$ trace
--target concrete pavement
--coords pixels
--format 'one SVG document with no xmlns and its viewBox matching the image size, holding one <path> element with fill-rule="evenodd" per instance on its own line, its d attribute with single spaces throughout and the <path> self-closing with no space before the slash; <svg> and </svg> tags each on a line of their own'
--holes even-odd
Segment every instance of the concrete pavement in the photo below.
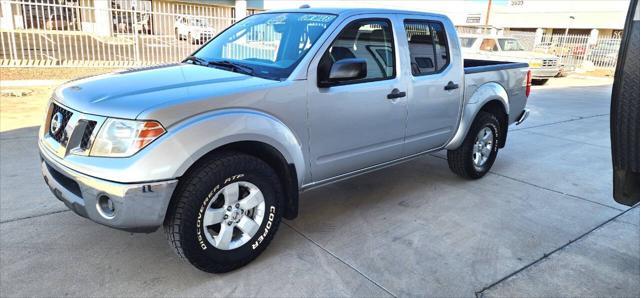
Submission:
<svg viewBox="0 0 641 298">
<path fill-rule="evenodd" d="M 639 262 L 639 213 L 637 207 L 613 219 L 575 242 L 569 244 L 550 256 L 499 283 L 494 287 L 483 293 L 488 297 L 501 296 L 517 296 L 524 292 L 535 292 L 542 297 L 551 297 L 556 296 L 560 293 L 580 293 L 584 296 L 603 297 L 623 297 L 638 296 Z"/>
<path fill-rule="evenodd" d="M 187 296 L 488 296 L 639 296 L 639 208 L 630 209 L 612 201 L 608 119 L 610 86 L 599 81 L 593 82 L 569 78 L 562 83 L 581 87 L 546 86 L 534 88 L 529 104 L 533 114 L 523 125 L 511 128 L 506 148 L 502 149 L 491 173 L 477 182 L 461 180 L 449 171 L 442 151 L 406 163 L 302 194 L 300 217 L 293 221 L 286 221 L 267 251 L 248 266 L 231 273 L 219 275 L 205 274 L 178 260 L 167 245 L 161 232 L 145 235 L 120 232 L 93 223 L 70 212 L 50 194 L 39 174 L 35 143 L 37 108 L 19 109 L 22 104 L 4 96 L 0 108 L 4 123 L 0 135 L 0 266 L 0 296 L 86 296 L 90 295 Z M 45 100 L 34 95 L 32 105 L 43 104 Z M 12 120 L 6 121 L 6 111 L 12 111 Z"/>
</svg>

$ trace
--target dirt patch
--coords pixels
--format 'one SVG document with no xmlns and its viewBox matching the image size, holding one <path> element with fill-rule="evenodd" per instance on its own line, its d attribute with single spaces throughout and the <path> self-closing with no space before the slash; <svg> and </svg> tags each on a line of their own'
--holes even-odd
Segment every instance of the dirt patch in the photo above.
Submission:
<svg viewBox="0 0 641 298">
<path fill-rule="evenodd" d="M 0 68 L 0 80 L 69 80 L 81 77 L 96 75 L 122 70 L 122 68 L 69 68 L 65 67 L 53 68 Z"/>
<path fill-rule="evenodd" d="M 42 123 L 47 106 L 47 103 L 55 87 L 51 86 L 49 87 L 30 87 L 27 89 L 31 92 L 20 97 L 13 96 L 9 94 L 0 94 L 0 132 L 4 132 L 26 127 L 38 126 Z"/>
<path fill-rule="evenodd" d="M 613 77 L 614 75 L 614 69 L 610 70 L 602 69 L 598 69 L 596 70 L 585 72 L 580 73 L 580 74 L 585 76 L 602 77 Z"/>
</svg>

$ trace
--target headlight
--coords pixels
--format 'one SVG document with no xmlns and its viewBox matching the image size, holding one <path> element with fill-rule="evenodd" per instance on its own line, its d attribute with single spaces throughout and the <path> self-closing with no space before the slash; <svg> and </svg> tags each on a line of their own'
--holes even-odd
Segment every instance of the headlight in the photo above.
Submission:
<svg viewBox="0 0 641 298">
<path fill-rule="evenodd" d="M 155 121 L 140 121 L 116 119 L 109 118 L 105 121 L 96 137 L 90 152 L 90 156 L 119 157 L 126 157 L 131 156 L 166 132 L 161 124 Z"/>
<path fill-rule="evenodd" d="M 538 60 L 534 60 L 527 63 L 531 66 L 529 67 L 537 68 L 542 66 L 542 61 Z"/>
</svg>

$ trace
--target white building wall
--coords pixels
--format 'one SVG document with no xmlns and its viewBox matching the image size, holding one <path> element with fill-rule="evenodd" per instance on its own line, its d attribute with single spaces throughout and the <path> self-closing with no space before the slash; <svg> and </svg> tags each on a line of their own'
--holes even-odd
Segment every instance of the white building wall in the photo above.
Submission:
<svg viewBox="0 0 641 298">
<path fill-rule="evenodd" d="M 9 30 L 14 29 L 14 22 L 13 18 L 14 16 L 13 9 L 13 5 L 10 3 L 5 1 L 1 1 L 0 4 L 0 28 Z"/>
<path fill-rule="evenodd" d="M 564 28 L 568 27 L 571 29 L 615 29 L 619 30 L 623 28 L 628 7 L 630 1 L 624 0 L 590 1 L 560 0 L 525 0 L 517 2 L 523 5 L 494 5 L 492 11 L 490 18 L 490 23 L 496 27 L 513 28 Z M 575 19 L 570 19 L 571 15 Z"/>
</svg>

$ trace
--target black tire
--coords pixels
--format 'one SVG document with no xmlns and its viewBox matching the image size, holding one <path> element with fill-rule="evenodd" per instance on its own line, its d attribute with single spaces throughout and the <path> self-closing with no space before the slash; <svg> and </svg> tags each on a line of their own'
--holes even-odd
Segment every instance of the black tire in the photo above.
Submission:
<svg viewBox="0 0 641 298">
<path fill-rule="evenodd" d="M 213 273 L 221 273 L 231 271 L 247 264 L 260 255 L 268 245 L 277 231 L 282 215 L 283 193 L 280 181 L 274 170 L 263 161 L 255 157 L 241 153 L 228 152 L 218 154 L 201 162 L 192 170 L 182 178 L 176 190 L 164 224 L 165 233 L 170 244 L 181 258 L 185 259 L 197 268 L 203 271 Z M 215 192 L 232 183 L 241 181 L 249 182 L 257 186 L 263 194 L 265 206 L 264 216 L 257 231 L 251 239 L 239 247 L 229 250 L 218 249 L 208 241 L 204 234 L 208 230 L 200 228 L 204 217 L 204 211 L 212 199 L 216 200 Z"/>
<path fill-rule="evenodd" d="M 640 106 L 639 83 L 640 79 L 639 74 L 639 22 L 632 20 L 639 1 L 632 0 L 630 4 L 625 26 L 622 43 L 619 51 L 611 98 L 610 130 L 613 172 L 613 195 L 616 202 L 629 206 L 638 203 L 640 198 L 640 150 L 640 125 L 639 120 Z"/>
<path fill-rule="evenodd" d="M 548 81 L 550 79 L 532 79 L 532 85 L 541 85 L 539 86 L 545 85 Z"/>
<path fill-rule="evenodd" d="M 448 150 L 447 154 L 448 164 L 451 171 L 460 176 L 467 179 L 478 179 L 484 176 L 491 168 L 496 158 L 498 152 L 501 129 L 499 120 L 492 114 L 481 110 L 478 114 L 460 147 L 455 150 Z M 476 138 L 480 131 L 487 126 L 492 132 L 492 148 L 486 161 L 479 167 L 474 164 L 473 154 Z"/>
<path fill-rule="evenodd" d="M 559 72 L 555 77 L 560 78 L 566 77 L 568 76 L 568 72 L 565 69 L 565 67 L 562 67 Z"/>
</svg>

